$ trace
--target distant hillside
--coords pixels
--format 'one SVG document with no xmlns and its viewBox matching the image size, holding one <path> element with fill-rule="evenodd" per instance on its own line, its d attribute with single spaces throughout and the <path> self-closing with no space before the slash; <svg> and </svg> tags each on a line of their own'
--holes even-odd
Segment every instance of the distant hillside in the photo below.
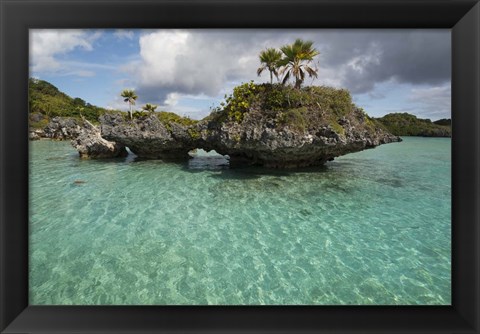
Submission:
<svg viewBox="0 0 480 334">
<path fill-rule="evenodd" d="M 108 111 L 107 109 L 101 108 L 90 104 L 80 98 L 73 98 L 60 91 L 57 87 L 45 81 L 37 79 L 29 78 L 29 101 L 30 123 L 32 127 L 41 127 L 46 125 L 50 119 L 57 116 L 70 117 L 80 117 L 80 113 L 87 119 L 96 123 L 100 115 Z"/>
<path fill-rule="evenodd" d="M 436 137 L 451 137 L 451 120 L 447 119 L 444 119 L 434 122 L 429 119 L 422 119 L 418 118 L 414 115 L 406 113 L 392 113 L 376 119 L 381 123 L 394 135 L 403 136 L 413 136 Z"/>
<path fill-rule="evenodd" d="M 452 127 L 451 126 L 452 124 L 451 119 L 441 119 L 436 121 L 435 121 L 432 123 L 439 125 L 444 125 Z"/>
</svg>

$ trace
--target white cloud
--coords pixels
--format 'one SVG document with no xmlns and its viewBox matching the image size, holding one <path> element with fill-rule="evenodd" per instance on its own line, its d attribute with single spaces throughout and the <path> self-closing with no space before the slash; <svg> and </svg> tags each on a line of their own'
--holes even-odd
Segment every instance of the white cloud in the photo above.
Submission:
<svg viewBox="0 0 480 334">
<path fill-rule="evenodd" d="M 176 93 L 171 93 L 169 94 L 168 94 L 166 99 L 165 101 L 165 105 L 168 107 L 170 107 L 170 109 L 174 107 L 178 104 L 180 98 L 180 94 Z"/>
<path fill-rule="evenodd" d="M 408 100 L 418 106 L 418 109 L 413 113 L 420 116 L 420 117 L 436 119 L 446 117 L 451 114 L 451 84 L 446 84 L 441 86 L 413 88 Z"/>
<path fill-rule="evenodd" d="M 124 102 L 124 99 L 120 96 L 120 92 L 119 94 L 115 94 L 113 100 L 108 103 L 105 107 L 106 109 L 113 110 L 129 111 L 129 107 L 128 103 Z M 137 107 L 138 103 L 135 104 L 137 105 L 133 106 L 133 109 L 136 110 L 135 108 Z"/>
<path fill-rule="evenodd" d="M 203 94 L 210 96 L 217 96 L 224 88 L 226 83 L 232 80 L 239 81 L 254 78 L 256 69 L 259 65 L 257 58 L 258 53 L 262 46 L 257 44 L 247 47 L 245 43 L 234 39 L 230 40 L 224 36 L 207 32 L 191 30 L 187 31 L 179 30 L 164 30 L 145 34 L 139 39 L 141 60 L 133 62 L 125 66 L 124 69 L 137 76 L 139 95 L 143 95 L 146 99 L 164 102 L 168 95 L 173 92 L 192 95 Z"/>
<path fill-rule="evenodd" d="M 75 73 L 71 68 L 58 59 L 58 56 L 80 49 L 89 51 L 93 51 L 93 42 L 100 37 L 101 32 L 97 31 L 91 33 L 81 30 L 71 30 L 36 29 L 30 31 L 30 64 L 33 72 L 38 73 L 53 72 L 63 74 L 70 72 Z M 80 75 L 87 72 L 77 71 Z"/>
<path fill-rule="evenodd" d="M 117 38 L 121 40 L 125 39 L 132 40 L 134 37 L 134 32 L 130 30 L 121 29 L 117 29 L 116 31 L 115 29 L 114 36 Z"/>
</svg>

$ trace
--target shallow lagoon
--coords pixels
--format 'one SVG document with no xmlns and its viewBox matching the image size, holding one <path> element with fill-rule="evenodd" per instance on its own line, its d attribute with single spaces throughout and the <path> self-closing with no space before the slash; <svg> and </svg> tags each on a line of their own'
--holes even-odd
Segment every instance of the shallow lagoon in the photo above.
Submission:
<svg viewBox="0 0 480 334">
<path fill-rule="evenodd" d="M 269 170 L 258 168 L 229 169 L 223 157 L 198 152 L 195 158 L 183 164 L 128 158 L 97 161 L 81 160 L 68 142 L 37 141 L 30 144 L 30 303 L 39 305 L 176 304 L 252 305 L 425 304 L 445 305 L 451 303 L 451 175 L 451 139 L 406 137 L 403 142 L 390 144 L 338 158 L 322 167 L 290 171 Z"/>
</svg>

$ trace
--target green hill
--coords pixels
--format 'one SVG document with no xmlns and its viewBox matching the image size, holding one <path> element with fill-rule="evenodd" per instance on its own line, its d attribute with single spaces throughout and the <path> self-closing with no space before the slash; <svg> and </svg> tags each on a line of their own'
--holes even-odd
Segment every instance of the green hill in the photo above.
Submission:
<svg viewBox="0 0 480 334">
<path fill-rule="evenodd" d="M 393 134 L 399 136 L 413 136 L 436 137 L 451 137 L 451 120 L 444 119 L 434 122 L 429 119 L 422 119 L 418 118 L 414 115 L 406 113 L 392 113 L 376 119 L 381 123 Z"/>
<path fill-rule="evenodd" d="M 436 121 L 435 121 L 432 123 L 439 125 L 444 125 L 452 127 L 451 126 L 452 124 L 451 119 L 441 119 Z"/>
<path fill-rule="evenodd" d="M 104 113 L 110 112 L 106 109 L 89 104 L 80 98 L 73 98 L 60 91 L 57 87 L 45 81 L 37 79 L 29 78 L 29 102 L 30 126 L 37 128 L 44 127 L 52 118 L 57 116 L 68 117 L 80 117 L 80 112 L 87 120 L 94 122 L 98 122 L 98 117 Z"/>
</svg>

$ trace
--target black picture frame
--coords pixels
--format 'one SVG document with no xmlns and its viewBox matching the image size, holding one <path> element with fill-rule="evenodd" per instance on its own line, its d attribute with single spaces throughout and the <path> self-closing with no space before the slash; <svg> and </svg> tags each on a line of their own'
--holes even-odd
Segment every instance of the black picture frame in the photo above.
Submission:
<svg viewBox="0 0 480 334">
<path fill-rule="evenodd" d="M 479 309 L 480 244 L 479 211 L 480 67 L 480 4 L 473 0 L 321 0 L 317 1 L 299 0 L 197 0 L 134 0 L 116 1 L 0 0 L 1 49 L 0 86 L 0 222 L 1 230 L 0 333 L 211 333 L 307 333 L 371 333 L 479 333 Z M 28 69 L 28 29 L 33 28 L 176 28 L 447 28 L 452 30 L 452 116 L 453 121 L 452 160 L 452 305 L 439 307 L 323 306 L 272 307 L 166 306 L 83 306 L 28 306 L 28 121 L 27 117 Z"/>
</svg>

